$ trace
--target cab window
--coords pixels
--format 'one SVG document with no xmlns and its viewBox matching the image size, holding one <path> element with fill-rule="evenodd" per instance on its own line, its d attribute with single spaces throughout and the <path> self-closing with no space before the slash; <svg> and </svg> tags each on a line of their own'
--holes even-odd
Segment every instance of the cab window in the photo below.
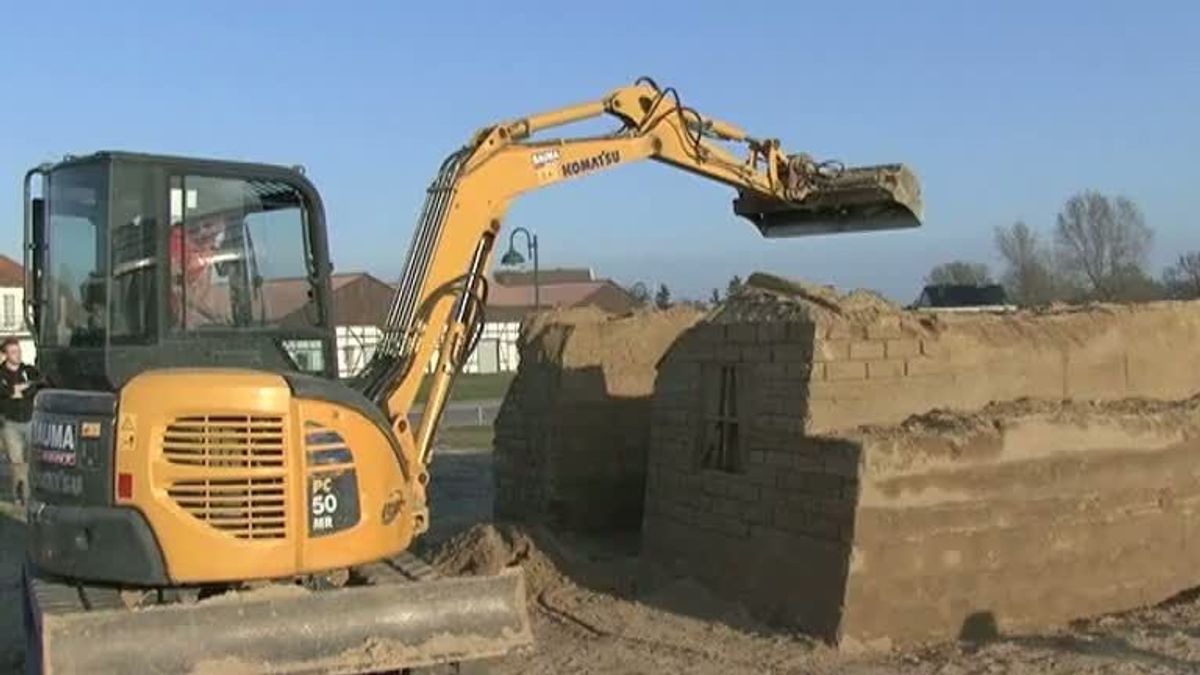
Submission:
<svg viewBox="0 0 1200 675">
<path fill-rule="evenodd" d="M 276 181 L 185 175 L 170 178 L 169 222 L 167 246 L 170 263 L 169 322 L 174 329 L 191 332 L 212 329 L 253 329 L 271 327 L 310 327 L 318 325 L 315 289 L 310 272 L 307 217 L 301 193 L 288 184 Z"/>
</svg>

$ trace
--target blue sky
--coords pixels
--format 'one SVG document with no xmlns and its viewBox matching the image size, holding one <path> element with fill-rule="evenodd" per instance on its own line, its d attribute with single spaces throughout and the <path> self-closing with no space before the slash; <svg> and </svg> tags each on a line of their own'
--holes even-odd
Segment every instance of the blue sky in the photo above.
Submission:
<svg viewBox="0 0 1200 675">
<path fill-rule="evenodd" d="M 0 186 L 1 251 L 19 252 L 20 176 L 31 165 L 64 154 L 111 148 L 304 165 L 325 196 L 336 267 L 397 276 L 426 185 L 443 157 L 488 122 L 597 97 L 644 74 L 678 88 L 687 105 L 736 123 L 756 135 L 780 137 L 788 149 L 855 163 L 907 162 L 923 179 L 927 222 L 917 231 L 767 241 L 730 212 L 731 190 L 654 164 L 631 166 L 527 196 L 512 206 L 507 226 L 526 225 L 541 237 L 543 265 L 588 265 L 623 282 L 665 282 L 680 294 L 700 298 L 735 274 L 761 270 L 847 287 L 872 287 L 911 300 L 929 266 L 955 257 L 995 262 L 991 231 L 1018 218 L 1047 230 L 1064 199 L 1087 187 L 1134 198 L 1157 233 L 1153 261 L 1156 271 L 1182 250 L 1200 248 L 1194 204 L 1200 173 L 1200 5 L 1192 2 L 821 2 L 529 2 L 403 2 L 7 3 L 0 12 Z"/>
</svg>

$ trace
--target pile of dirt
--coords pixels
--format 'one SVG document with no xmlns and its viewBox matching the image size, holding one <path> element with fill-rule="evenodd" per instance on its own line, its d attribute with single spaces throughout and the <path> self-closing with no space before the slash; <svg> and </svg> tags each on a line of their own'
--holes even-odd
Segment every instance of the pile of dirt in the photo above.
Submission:
<svg viewBox="0 0 1200 675">
<path fill-rule="evenodd" d="M 484 576 L 495 575 L 505 569 L 518 566 L 523 569 L 530 594 L 534 595 L 559 588 L 569 583 L 556 564 L 539 546 L 529 530 L 510 524 L 478 524 L 445 542 L 434 552 L 432 559 L 433 565 L 443 574 L 449 576 Z"/>
<path fill-rule="evenodd" d="M 704 313 L 689 306 L 676 306 L 665 310 L 639 310 L 623 315 L 610 314 L 594 308 L 573 308 L 547 312 L 536 316 L 523 326 L 521 338 L 522 365 L 528 363 L 549 366 L 558 371 L 581 371 L 592 369 L 602 373 L 607 394 L 611 396 L 644 396 L 651 393 L 654 382 L 655 364 L 683 332 L 703 318 Z"/>
<path fill-rule="evenodd" d="M 756 272 L 727 300 L 711 319 L 716 323 L 737 323 L 773 321 L 807 322 L 816 323 L 846 322 L 869 325 L 884 316 L 893 316 L 901 313 L 901 308 L 872 291 L 857 289 L 842 295 L 832 286 L 812 284 L 760 272 Z"/>
</svg>

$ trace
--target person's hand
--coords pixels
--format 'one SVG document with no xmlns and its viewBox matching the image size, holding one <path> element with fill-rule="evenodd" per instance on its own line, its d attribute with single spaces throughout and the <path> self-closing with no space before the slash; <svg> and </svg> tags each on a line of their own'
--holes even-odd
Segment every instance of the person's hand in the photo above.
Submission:
<svg viewBox="0 0 1200 675">
<path fill-rule="evenodd" d="M 33 384 L 31 383 L 28 382 L 17 384 L 13 386 L 13 398 L 23 398 L 24 392 Z"/>
</svg>

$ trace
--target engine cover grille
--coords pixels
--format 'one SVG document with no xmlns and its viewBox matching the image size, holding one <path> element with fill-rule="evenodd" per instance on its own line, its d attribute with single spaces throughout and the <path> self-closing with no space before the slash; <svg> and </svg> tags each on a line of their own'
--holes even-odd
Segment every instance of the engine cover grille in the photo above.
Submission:
<svg viewBox="0 0 1200 675">
<path fill-rule="evenodd" d="M 178 418 L 165 429 L 162 446 L 163 455 L 171 463 L 183 465 L 228 468 L 282 468 L 284 464 L 284 419 L 278 416 L 192 416 Z"/>
<path fill-rule="evenodd" d="M 212 469 L 212 476 L 203 478 L 177 480 L 168 487 L 168 496 L 183 510 L 214 528 L 240 539 L 277 539 L 286 537 L 287 521 L 287 479 L 285 463 L 285 425 L 282 416 L 191 416 L 178 418 L 166 428 L 161 446 L 164 459 L 174 465 Z"/>
</svg>

